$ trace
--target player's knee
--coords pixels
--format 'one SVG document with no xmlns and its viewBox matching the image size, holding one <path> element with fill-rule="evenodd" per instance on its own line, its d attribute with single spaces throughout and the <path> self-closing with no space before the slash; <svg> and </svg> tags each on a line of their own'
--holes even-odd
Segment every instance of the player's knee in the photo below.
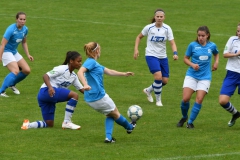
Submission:
<svg viewBox="0 0 240 160">
<path fill-rule="evenodd" d="M 30 67 L 29 69 L 23 70 L 22 71 L 23 73 L 27 75 L 30 74 L 31 70 Z"/>
<path fill-rule="evenodd" d="M 78 94 L 75 92 L 71 91 L 69 95 L 69 98 L 74 98 L 72 99 L 78 100 Z"/>
<path fill-rule="evenodd" d="M 219 98 L 219 104 L 222 106 L 228 103 L 227 102 L 225 99 Z"/>
<path fill-rule="evenodd" d="M 50 120 L 46 120 L 45 123 L 46 121 L 47 127 L 48 127 L 52 128 L 54 125 L 54 121 Z"/>
</svg>

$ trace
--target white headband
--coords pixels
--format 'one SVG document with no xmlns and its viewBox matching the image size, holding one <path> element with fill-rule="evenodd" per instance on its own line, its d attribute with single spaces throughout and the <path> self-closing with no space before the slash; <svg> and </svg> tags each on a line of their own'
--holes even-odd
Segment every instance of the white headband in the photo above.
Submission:
<svg viewBox="0 0 240 160">
<path fill-rule="evenodd" d="M 92 51 L 95 51 L 98 47 L 98 42 L 97 45 Z"/>
<path fill-rule="evenodd" d="M 162 11 L 156 11 L 155 14 L 159 12 L 159 13 L 163 13 L 164 15 L 166 14 Z"/>
</svg>

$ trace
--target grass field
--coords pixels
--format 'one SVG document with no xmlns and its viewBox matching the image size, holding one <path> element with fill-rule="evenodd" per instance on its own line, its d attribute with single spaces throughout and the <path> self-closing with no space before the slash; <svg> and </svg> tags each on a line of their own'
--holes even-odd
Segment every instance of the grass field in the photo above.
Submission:
<svg viewBox="0 0 240 160">
<path fill-rule="evenodd" d="M 34 62 L 28 62 L 32 71 L 30 75 L 17 86 L 22 94 L 14 95 L 10 90 L 6 90 L 10 98 L 0 98 L 0 159 L 5 160 L 26 159 L 24 160 L 75 159 L 90 160 L 94 159 L 119 160 L 135 159 L 140 160 L 177 160 L 194 159 L 209 160 L 221 159 L 234 160 L 240 157 L 240 146 L 239 142 L 240 122 L 236 123 L 234 127 L 228 128 L 227 123 L 231 117 L 217 102 L 222 81 L 225 75 L 225 66 L 227 60 L 223 58 L 222 53 L 229 36 L 235 35 L 236 28 L 239 18 L 238 0 L 227 1 L 223 0 L 208 0 L 196 1 L 192 0 L 132 1 L 126 1 L 122 0 L 114 1 L 103 0 L 99 1 L 95 0 L 85 1 L 74 0 L 68 1 L 55 0 L 47 1 L 24 0 L 20 1 L 14 0 L 9 1 L 3 0 L 0 3 L 0 16 L 1 20 L 0 35 L 4 33 L 6 28 L 15 21 L 15 16 L 18 11 L 23 11 L 27 13 L 27 25 L 29 29 L 28 42 L 30 53 L 34 58 Z M 96 112 L 86 105 L 83 99 L 83 95 L 79 93 L 79 102 L 73 116 L 74 123 L 82 125 L 82 130 L 62 130 L 61 126 L 64 116 L 65 103 L 58 103 L 56 112 L 54 128 L 32 129 L 24 131 L 20 129 L 23 119 L 27 118 L 33 121 L 42 119 L 36 96 L 43 81 L 41 77 L 55 66 L 63 63 L 66 51 L 77 50 L 82 54 L 83 60 L 87 59 L 83 51 L 83 45 L 91 41 L 95 41 L 101 44 L 102 53 L 100 63 L 110 68 L 122 71 L 131 71 L 135 72 L 135 77 L 113 77 L 105 76 L 105 87 L 107 92 L 114 101 L 121 113 L 125 116 L 129 105 L 138 104 L 143 108 L 144 114 L 133 133 L 128 135 L 124 129 L 116 124 L 113 135 L 118 141 L 114 144 L 107 144 L 103 143 L 105 137 L 104 128 L 104 116 Z M 181 117 L 180 104 L 182 97 L 182 85 L 187 67 L 183 62 L 183 57 L 188 44 L 196 38 L 196 29 L 202 25 L 207 25 L 211 32 L 211 41 L 216 43 L 220 52 L 220 61 L 218 70 L 213 75 L 210 91 L 204 100 L 202 109 L 194 124 L 196 129 L 177 128 L 176 124 Z M 172 27 L 179 54 L 179 61 L 171 60 L 172 53 L 168 43 L 168 48 L 170 68 L 170 79 L 168 85 L 163 88 L 162 100 L 164 107 L 156 107 L 155 103 L 149 103 L 141 90 L 150 85 L 153 80 L 152 76 L 149 72 L 144 57 L 144 49 L 146 45 L 146 37 L 142 40 L 139 48 L 140 56 L 137 61 L 133 59 L 133 51 L 136 36 L 140 33 L 143 27 L 149 23 L 156 8 L 163 8 L 166 13 L 165 23 Z M 1 83 L 8 72 L 6 68 L 0 67 L 0 79 Z M 231 102 L 239 109 L 239 98 L 237 94 L 231 98 Z M 21 46 L 19 46 L 19 52 L 26 58 Z M 194 101 L 195 95 L 191 99 L 191 105 Z"/>
</svg>

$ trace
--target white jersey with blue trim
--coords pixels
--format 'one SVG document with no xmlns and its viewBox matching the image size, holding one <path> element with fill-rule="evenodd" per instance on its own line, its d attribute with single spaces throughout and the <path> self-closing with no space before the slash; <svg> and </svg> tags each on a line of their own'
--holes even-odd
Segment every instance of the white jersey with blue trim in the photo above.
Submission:
<svg viewBox="0 0 240 160">
<path fill-rule="evenodd" d="M 239 40 L 238 36 L 233 36 L 231 37 L 230 37 L 225 47 L 224 52 L 223 54 L 230 53 L 234 53 L 236 54 L 239 50 L 240 52 L 240 38 Z M 240 73 L 240 56 L 238 56 L 229 58 L 228 59 L 226 66 L 226 69 L 234 72 Z"/>
<path fill-rule="evenodd" d="M 167 40 L 170 41 L 174 39 L 173 33 L 171 27 L 168 25 L 164 23 L 163 23 L 161 27 L 159 28 L 155 26 L 155 23 L 153 23 L 145 26 L 141 32 L 143 36 L 147 36 L 147 46 L 145 50 L 145 55 L 148 56 L 153 56 L 161 59 L 167 57 L 166 48 L 166 42 Z"/>
<path fill-rule="evenodd" d="M 46 73 L 49 77 L 50 79 L 50 85 L 51 83 L 52 87 L 61 88 L 68 88 L 71 84 L 78 90 L 82 89 L 83 87 L 78 78 L 78 77 L 74 71 L 73 70 L 71 74 L 69 71 L 69 66 L 67 65 L 61 65 L 56 67 L 55 67 L 50 71 Z M 43 83 L 41 87 L 42 88 L 47 87 L 45 83 Z"/>
</svg>

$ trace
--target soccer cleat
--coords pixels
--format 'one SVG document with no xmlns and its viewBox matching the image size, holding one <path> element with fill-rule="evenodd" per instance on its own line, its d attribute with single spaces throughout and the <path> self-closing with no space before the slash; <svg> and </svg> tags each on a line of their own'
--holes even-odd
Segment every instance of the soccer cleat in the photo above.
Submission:
<svg viewBox="0 0 240 160">
<path fill-rule="evenodd" d="M 130 134 L 131 134 L 133 130 L 136 126 L 136 121 L 132 121 L 131 123 L 132 125 L 132 129 L 131 130 L 127 130 L 127 133 Z"/>
<path fill-rule="evenodd" d="M 105 143 L 115 143 L 116 141 L 116 140 L 113 136 L 111 140 L 110 141 L 107 137 L 104 142 Z"/>
<path fill-rule="evenodd" d="M 156 102 L 156 105 L 160 107 L 163 106 L 162 102 L 160 100 Z"/>
<path fill-rule="evenodd" d="M 30 120 L 26 119 L 23 121 L 23 125 L 21 127 L 22 130 L 27 130 L 29 125 L 29 121 Z"/>
<path fill-rule="evenodd" d="M 10 97 L 5 93 L 7 92 L 2 92 L 0 95 L 2 97 Z"/>
<path fill-rule="evenodd" d="M 69 129 L 78 130 L 82 127 L 71 122 L 63 122 L 62 125 L 62 129 Z"/>
<path fill-rule="evenodd" d="M 194 129 L 194 125 L 191 123 L 187 123 L 187 128 L 190 129 Z"/>
<path fill-rule="evenodd" d="M 105 143 L 115 143 L 116 141 L 116 140 L 113 136 L 111 140 L 110 141 L 107 137 L 104 142 Z"/>
<path fill-rule="evenodd" d="M 236 120 L 240 117 L 240 113 L 239 112 L 235 113 L 232 117 L 232 119 L 228 122 L 228 126 L 231 127 L 235 124 Z"/>
<path fill-rule="evenodd" d="M 144 91 L 143 92 L 147 95 L 147 98 L 149 102 L 153 102 L 154 101 L 152 96 L 150 92 L 147 91 L 147 88 L 146 88 L 142 90 Z"/>
<path fill-rule="evenodd" d="M 181 120 L 177 123 L 177 127 L 183 127 L 184 124 L 187 120 L 187 118 L 181 118 Z"/>
<path fill-rule="evenodd" d="M 16 94 L 20 94 L 20 91 L 15 87 L 17 86 L 12 86 L 8 88 L 12 89 L 12 91 Z"/>
</svg>

